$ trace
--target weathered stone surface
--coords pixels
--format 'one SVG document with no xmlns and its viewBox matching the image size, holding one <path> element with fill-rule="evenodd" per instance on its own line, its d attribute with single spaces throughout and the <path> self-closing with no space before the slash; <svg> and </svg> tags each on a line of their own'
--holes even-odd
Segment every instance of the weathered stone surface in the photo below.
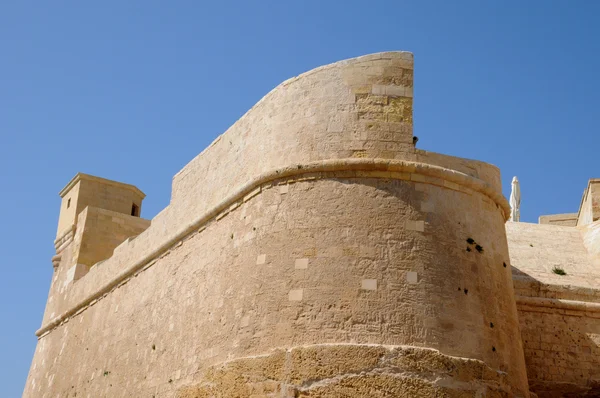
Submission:
<svg viewBox="0 0 600 398">
<path fill-rule="evenodd" d="M 544 224 L 506 223 L 521 332 L 530 388 L 541 397 L 563 397 L 598 396 L 600 377 L 600 282 L 600 238 L 600 221 L 578 227 Z M 556 269 L 562 270 L 565 274 L 555 273 Z"/>
<path fill-rule="evenodd" d="M 600 228 L 597 180 L 590 180 L 574 225 L 575 215 L 545 217 L 546 224 L 505 223 L 510 209 L 501 191 L 500 170 L 489 164 L 415 149 L 412 135 L 413 61 L 410 53 L 380 53 L 324 66 L 289 80 L 274 89 L 174 177 L 171 203 L 150 222 L 131 215 L 140 209 L 143 194 L 135 187 L 80 174 L 64 191 L 53 263 L 56 268 L 24 397 L 146 397 L 528 397 L 597 396 L 600 364 Z"/>
<path fill-rule="evenodd" d="M 177 398 L 243 397 L 427 397 L 508 397 L 513 395 L 506 381 L 506 374 L 490 368 L 480 361 L 448 356 L 433 350 L 417 348 L 373 345 L 334 344 L 297 347 L 285 351 L 279 350 L 271 354 L 249 358 L 241 358 L 212 367 L 205 372 L 197 385 L 184 387 L 177 392 Z"/>
<path fill-rule="evenodd" d="M 582 200 L 578 214 L 577 225 L 584 226 L 592 223 L 600 219 L 600 179 L 590 179 L 587 187 L 583 195 Z"/>
<path fill-rule="evenodd" d="M 578 213 L 566 213 L 564 214 L 558 214 L 539 216 L 539 224 L 547 224 L 565 226 L 577 226 L 577 219 Z"/>
</svg>

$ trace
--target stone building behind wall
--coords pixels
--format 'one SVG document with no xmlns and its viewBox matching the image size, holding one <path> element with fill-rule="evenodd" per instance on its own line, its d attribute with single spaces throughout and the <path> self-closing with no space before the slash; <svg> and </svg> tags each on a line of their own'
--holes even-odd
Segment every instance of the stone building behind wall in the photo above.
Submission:
<svg viewBox="0 0 600 398">
<path fill-rule="evenodd" d="M 490 164 L 416 149 L 412 126 L 413 56 L 405 51 L 367 55 L 318 68 L 286 81 L 273 90 L 174 177 L 170 204 L 150 221 L 140 218 L 143 194 L 137 187 L 79 173 L 63 190 L 52 282 L 24 397 L 467 397 L 592 396 L 600 378 L 600 296 L 598 288 L 600 253 L 600 180 L 590 180 L 578 214 L 542 217 L 540 224 L 506 223 L 510 207 L 501 192 L 500 171 Z"/>
</svg>

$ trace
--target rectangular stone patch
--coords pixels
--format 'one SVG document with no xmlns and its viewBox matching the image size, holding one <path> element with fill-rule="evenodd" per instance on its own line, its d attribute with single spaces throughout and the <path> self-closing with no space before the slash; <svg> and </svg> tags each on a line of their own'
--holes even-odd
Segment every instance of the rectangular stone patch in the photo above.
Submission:
<svg viewBox="0 0 600 398">
<path fill-rule="evenodd" d="M 261 265 L 265 264 L 266 260 L 266 254 L 262 254 L 258 256 L 257 255 L 256 264 L 257 265 Z"/>
<path fill-rule="evenodd" d="M 288 295 L 289 301 L 301 301 L 303 298 L 303 289 L 292 289 L 294 290 L 290 290 Z"/>
<path fill-rule="evenodd" d="M 302 258 L 300 259 L 296 259 L 295 262 L 295 269 L 307 269 L 308 267 L 308 262 L 309 262 L 308 258 Z"/>
<path fill-rule="evenodd" d="M 386 86 L 385 91 L 386 89 L 386 94 L 392 96 L 405 96 L 405 88 L 402 86 L 398 86 L 388 85 L 390 86 Z"/>
<path fill-rule="evenodd" d="M 407 282 L 410 284 L 416 284 L 418 281 L 418 277 L 417 272 L 412 271 L 408 271 L 406 275 Z"/>
<path fill-rule="evenodd" d="M 382 85 L 373 85 L 371 91 L 372 94 L 379 95 L 386 95 L 386 86 Z"/>
<path fill-rule="evenodd" d="M 247 314 L 246 316 L 242 317 L 240 324 L 241 327 L 247 327 L 249 324 L 250 318 Z"/>
<path fill-rule="evenodd" d="M 394 97 L 413 97 L 413 91 L 412 87 L 399 86 L 395 85 L 373 85 L 372 88 L 371 93 L 375 95 L 382 95 Z"/>
<path fill-rule="evenodd" d="M 412 220 L 408 220 L 407 222 L 406 220 L 405 228 L 408 230 L 420 232 L 424 232 L 424 221 L 420 220 L 418 221 Z"/>
<path fill-rule="evenodd" d="M 280 185 L 280 194 L 287 194 L 289 191 L 289 185 L 285 184 L 287 185 Z"/>
<path fill-rule="evenodd" d="M 361 288 L 364 290 L 377 290 L 377 280 L 375 279 L 363 279 L 361 283 Z"/>
</svg>

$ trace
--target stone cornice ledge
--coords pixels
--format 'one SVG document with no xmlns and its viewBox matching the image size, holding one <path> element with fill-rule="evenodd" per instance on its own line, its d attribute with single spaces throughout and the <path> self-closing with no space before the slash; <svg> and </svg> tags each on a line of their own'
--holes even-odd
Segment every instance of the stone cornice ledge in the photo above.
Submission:
<svg viewBox="0 0 600 398">
<path fill-rule="evenodd" d="M 530 293 L 526 293 L 520 296 L 526 297 L 553 298 L 567 300 L 588 302 L 591 303 L 600 303 L 600 290 L 592 286 L 585 286 L 570 284 L 566 282 L 559 284 L 543 282 L 529 275 L 519 275 L 513 273 L 513 284 L 516 291 L 521 290 L 530 290 Z M 549 294 L 556 297 L 544 297 Z"/>
<path fill-rule="evenodd" d="M 458 171 L 434 165 L 412 161 L 400 160 L 357 158 L 345 158 L 292 165 L 284 168 L 276 169 L 260 175 L 239 188 L 217 205 L 185 226 L 150 253 L 139 259 L 95 292 L 39 329 L 35 334 L 40 338 L 46 335 L 53 329 L 66 322 L 73 316 L 82 312 L 89 306 L 94 304 L 100 299 L 123 282 L 146 267 L 150 267 L 150 262 L 158 257 L 175 244 L 221 213 L 228 210 L 231 205 L 243 199 L 249 194 L 259 190 L 262 185 L 271 181 L 292 176 L 311 173 L 350 172 L 349 177 L 363 177 L 357 174 L 352 175 L 352 171 L 361 172 L 380 172 L 371 177 L 407 180 L 411 181 L 436 185 L 456 190 L 462 187 L 482 194 L 488 197 L 498 206 L 506 221 L 510 213 L 510 206 L 502 194 L 494 189 L 486 182 Z M 427 178 L 418 178 L 423 176 Z"/>
<path fill-rule="evenodd" d="M 60 197 L 64 197 L 66 193 L 76 185 L 79 181 L 84 180 L 100 182 L 103 184 L 117 187 L 127 189 L 133 192 L 138 195 L 143 199 L 145 195 L 140 189 L 133 185 L 119 182 L 99 177 L 86 174 L 80 172 L 75 175 L 59 193 Z"/>
<path fill-rule="evenodd" d="M 54 244 L 56 252 L 58 252 L 62 250 L 72 239 L 76 230 L 76 226 L 77 225 L 73 224 L 72 225 L 61 232 L 57 237 L 54 242 Z"/>
<path fill-rule="evenodd" d="M 551 310 L 563 310 L 577 312 L 582 312 L 587 313 L 579 315 L 581 316 L 594 313 L 593 317 L 597 318 L 600 317 L 600 303 L 586 302 L 582 301 L 548 298 L 521 296 L 516 296 L 516 302 L 519 307 L 527 307 L 525 311 L 536 312 L 551 312 Z"/>
</svg>

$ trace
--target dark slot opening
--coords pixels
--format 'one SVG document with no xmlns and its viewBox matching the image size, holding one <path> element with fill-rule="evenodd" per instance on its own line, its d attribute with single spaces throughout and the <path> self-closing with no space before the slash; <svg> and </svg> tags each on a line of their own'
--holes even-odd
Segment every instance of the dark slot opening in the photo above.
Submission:
<svg viewBox="0 0 600 398">
<path fill-rule="evenodd" d="M 131 214 L 132 216 L 139 217 L 139 207 L 134 203 L 133 205 L 132 203 Z"/>
</svg>

